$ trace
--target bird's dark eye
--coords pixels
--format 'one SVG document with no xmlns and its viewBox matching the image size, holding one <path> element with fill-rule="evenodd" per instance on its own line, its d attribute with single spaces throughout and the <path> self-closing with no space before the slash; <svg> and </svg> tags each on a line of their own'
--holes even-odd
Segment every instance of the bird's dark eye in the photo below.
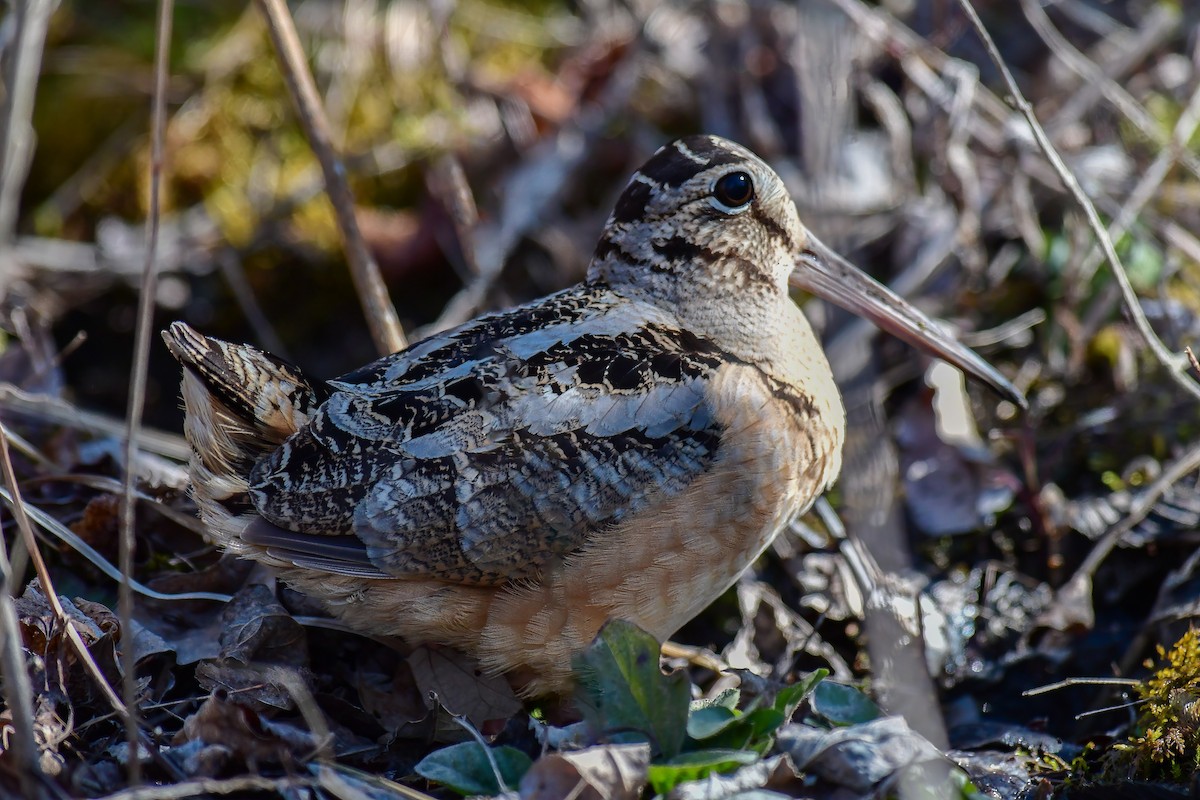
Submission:
<svg viewBox="0 0 1200 800">
<path fill-rule="evenodd" d="M 754 198 L 754 186 L 750 175 L 745 172 L 734 172 L 723 176 L 716 181 L 713 190 L 713 196 L 718 202 L 732 210 L 749 203 Z"/>
</svg>

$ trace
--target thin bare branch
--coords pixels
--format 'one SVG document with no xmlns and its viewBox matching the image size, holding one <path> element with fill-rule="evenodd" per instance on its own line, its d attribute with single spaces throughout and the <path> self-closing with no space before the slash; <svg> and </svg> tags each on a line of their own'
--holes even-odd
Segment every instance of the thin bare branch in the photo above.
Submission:
<svg viewBox="0 0 1200 800">
<path fill-rule="evenodd" d="M 129 719 L 128 710 L 108 683 L 67 614 L 60 601 L 47 567 L 42 557 L 21 497 L 7 442 L 8 438 L 6 428 L 0 422 L 0 467 L 11 503 L 11 507 L 26 550 L 33 564 L 43 592 L 54 616 L 56 624 L 71 643 L 80 660 L 112 707 L 122 717 Z M 6 581 L 12 577 L 5 558 Z M 12 591 L 5 591 L 6 602 L 11 602 Z M 26 708 L 31 708 L 32 698 L 31 694 Z M 21 639 L 18 631 L 16 637 L 18 644 Z M 133 753 L 137 753 L 135 740 Z M 124 648 L 132 651 L 131 647 Z"/>
<path fill-rule="evenodd" d="M 1150 141 L 1162 148 L 1168 146 L 1167 137 L 1152 115 L 1124 88 L 1104 74 L 1096 64 L 1077 50 L 1058 32 L 1040 4 L 1031 0 L 1022 0 L 1021 4 L 1025 15 L 1038 34 L 1064 65 L 1080 76 L 1090 91 L 1097 91 Z M 1200 158 L 1187 152 L 1180 154 L 1180 162 L 1195 175 L 1200 176 Z M 1167 16 L 1166 25 L 1180 25 L 1179 11 L 1167 10 L 1165 4 L 1159 13 Z"/>
<path fill-rule="evenodd" d="M 995 43 L 969 0 L 958 0 L 961 7 L 984 44 L 989 56 L 1000 72 L 1010 95 L 1009 100 L 1028 122 L 1034 139 L 1068 191 L 1085 214 L 1091 229 L 1098 241 L 1120 287 L 1126 310 L 1156 359 L 1165 367 L 1172 378 L 1181 388 L 1200 400 L 1200 384 L 1182 373 L 1187 364 L 1186 359 L 1171 353 L 1153 331 L 1106 230 L 1094 205 L 1053 145 L 1037 118 L 1031 105 L 1021 91 Z"/>
<path fill-rule="evenodd" d="M 63 606 L 36 541 L 27 508 L 22 499 L 7 444 L 9 436 L 5 427 L 0 422 L 0 469 L 6 489 L 0 489 L 0 495 L 8 502 L 16 520 L 23 544 L 31 559 L 44 595 L 55 618 L 55 624 L 71 644 L 84 668 L 115 713 L 129 724 L 129 720 L 136 718 L 109 683 Z M 160 767 L 177 780 L 182 780 L 183 776 L 175 765 L 164 758 L 155 743 L 151 741 L 137 727 L 135 740 L 131 743 L 130 760 L 139 760 L 138 754 L 142 748 L 147 749 Z M 133 630 L 131 622 L 129 627 L 123 627 L 122 652 L 133 651 Z M 12 594 L 6 592 L 5 596 L 11 600 Z"/>
<path fill-rule="evenodd" d="M 129 784 L 136 787 L 141 781 L 141 760 L 138 756 L 140 735 L 137 704 L 136 663 L 132 645 L 133 601 L 132 575 L 133 571 L 135 499 L 134 493 L 137 440 L 143 413 L 158 271 L 155 263 L 159 237 L 166 115 L 166 93 L 173 13 L 173 0 L 159 0 L 157 19 L 155 73 L 151 130 L 151 156 L 149 168 L 149 203 L 146 227 L 146 249 L 139 301 L 135 347 L 132 361 L 125 442 L 125 466 L 120 518 L 119 563 L 122 577 L 118 597 L 118 611 L 121 627 L 130 641 L 121 647 L 121 662 L 123 674 L 124 719 L 129 756 L 127 760 Z"/>
<path fill-rule="evenodd" d="M 321 166 L 328 195 L 333 206 L 346 251 L 347 260 L 373 338 L 380 353 L 386 354 L 405 349 L 407 342 L 377 265 L 363 238 L 355 216 L 353 197 L 346 179 L 346 171 L 332 144 L 329 124 L 285 0 L 258 0 L 258 5 L 266 19 L 269 32 L 274 43 L 288 88 L 310 144 Z"/>
<path fill-rule="evenodd" d="M 1164 469 L 1163 473 L 1138 496 L 1125 518 L 1109 529 L 1097 542 L 1076 571 L 1073 582 L 1085 576 L 1089 579 L 1124 536 L 1148 515 L 1167 492 L 1185 476 L 1200 469 L 1200 445 L 1195 445 Z"/>
<path fill-rule="evenodd" d="M 0 599 L 0 673 L 3 677 L 4 700 L 14 728 L 9 748 L 16 772 L 20 776 L 22 792 L 27 797 L 35 797 L 38 789 L 37 775 L 41 775 L 33 716 L 33 693 L 26 665 L 23 642 L 14 602 L 19 577 L 13 568 L 7 551 L 0 540 L 0 579 L 3 583 Z M 13 548 L 18 545 L 14 539 Z"/>
<path fill-rule="evenodd" d="M 3 116 L 0 120 L 0 249 L 7 251 L 14 241 L 21 189 L 27 174 L 33 143 L 31 122 L 35 93 L 45 39 L 50 17 L 57 4 L 57 0 L 27 0 L 13 4 L 15 46 L 10 67 Z"/>
<path fill-rule="evenodd" d="M 478 275 L 479 271 L 475 249 L 474 233 L 479 221 L 478 210 L 461 164 L 455 156 L 448 154 L 438 160 L 427 178 L 429 189 L 442 203 L 451 217 L 458 245 L 465 266 L 472 277 Z"/>
</svg>

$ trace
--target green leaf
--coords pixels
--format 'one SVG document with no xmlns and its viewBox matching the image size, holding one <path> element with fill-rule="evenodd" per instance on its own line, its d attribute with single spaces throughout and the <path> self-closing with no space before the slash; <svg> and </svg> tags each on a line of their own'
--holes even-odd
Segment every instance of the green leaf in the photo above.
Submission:
<svg viewBox="0 0 1200 800">
<path fill-rule="evenodd" d="M 649 741 L 655 753 L 670 758 L 680 753 L 686 731 L 689 703 L 690 685 L 685 674 L 663 675 L 659 665 L 660 644 L 654 638 L 631 623 L 613 619 L 604 626 L 588 649 L 575 659 L 574 666 L 578 685 L 577 696 L 585 717 L 597 731 L 608 735 L 609 740 L 618 743 Z"/>
<path fill-rule="evenodd" d="M 751 749 L 764 753 L 770 747 L 773 734 L 790 719 L 799 705 L 828 674 L 828 670 L 821 669 L 815 671 L 796 684 L 777 691 L 770 707 L 759 707 L 762 696 L 755 698 L 748 708 L 742 712 L 715 705 L 716 699 L 698 708 L 695 702 L 688 721 L 687 734 L 694 740 L 703 740 L 705 748 Z"/>
<path fill-rule="evenodd" d="M 777 694 L 772 707 L 785 716 L 785 722 L 791 718 L 800 704 L 809 694 L 813 692 L 819 683 L 830 674 L 828 669 L 820 668 L 812 672 L 796 683 L 780 690 Z"/>
<path fill-rule="evenodd" d="M 816 686 L 812 696 L 812 707 L 813 711 L 836 725 L 846 726 L 870 721 L 879 717 L 881 712 L 878 706 L 862 692 L 855 687 L 828 681 L 823 681 Z"/>
<path fill-rule="evenodd" d="M 473 741 L 452 745 L 430 753 L 415 766 L 415 772 L 428 780 L 439 783 L 465 796 L 474 795 L 496 795 L 502 791 L 484 746 Z M 512 747 L 502 746 L 491 749 L 501 775 L 508 789 L 514 790 L 532 763 L 526 754 Z"/>
<path fill-rule="evenodd" d="M 686 727 L 687 735 L 693 739 L 699 740 L 711 738 L 741 718 L 741 713 L 733 709 L 717 705 L 693 709 L 689 714 Z"/>
<path fill-rule="evenodd" d="M 736 710 L 740 697 L 740 690 L 732 687 L 723 690 L 715 696 L 710 698 L 701 698 L 690 701 L 689 707 L 691 711 L 717 706 L 725 708 L 729 710 Z"/>
<path fill-rule="evenodd" d="M 648 771 L 648 781 L 657 794 L 663 795 L 681 783 L 702 779 L 710 774 L 728 772 L 743 766 L 757 762 L 760 758 L 759 754 L 753 751 L 721 749 L 706 749 L 681 754 L 663 763 L 651 764 Z"/>
<path fill-rule="evenodd" d="M 1151 243 L 1141 238 L 1134 238 L 1121 255 L 1129 280 L 1138 293 L 1153 291 L 1157 286 L 1165 266 L 1163 253 Z"/>
</svg>

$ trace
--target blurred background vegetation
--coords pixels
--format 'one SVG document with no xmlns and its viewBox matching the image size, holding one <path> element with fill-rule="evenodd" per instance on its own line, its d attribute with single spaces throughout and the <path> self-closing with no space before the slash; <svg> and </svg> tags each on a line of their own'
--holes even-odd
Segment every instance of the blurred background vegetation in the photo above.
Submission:
<svg viewBox="0 0 1200 800">
<path fill-rule="evenodd" d="M 824 240 L 952 325 L 1031 396 L 1028 417 L 970 387 L 938 388 L 974 411 L 952 432 L 943 406 L 933 408 L 923 358 L 861 324 L 809 304 L 844 390 L 851 423 L 845 473 L 834 498 L 852 533 L 872 542 L 885 568 L 918 572 L 947 630 L 932 659 L 948 712 L 962 706 L 1082 741 L 1109 722 L 1074 718 L 1103 701 L 1091 687 L 1027 699 L 1021 691 L 1058 678 L 1136 670 L 1156 642 L 1170 644 L 1195 618 L 1192 565 L 1200 527 L 1200 488 L 1191 480 L 1155 481 L 1196 455 L 1197 408 L 1148 354 L 1083 216 L 1036 143 L 958 4 L 949 0 L 715 0 L 711 2 L 435 0 L 301 0 L 291 8 L 355 194 L 357 218 L 411 339 L 580 280 L 604 220 L 633 168 L 673 136 L 710 131 L 745 143 L 777 167 L 810 227 Z M 299 124 L 262 18 L 253 3 L 179 2 L 173 31 L 156 325 L 183 318 L 206 333 L 264 346 L 319 376 L 336 376 L 376 356 L 347 269 L 320 171 Z M 33 153 L 14 236 L 0 230 L 0 378 L 15 386 L 117 417 L 124 413 L 144 248 L 155 5 L 113 0 L 62 0 L 52 15 L 35 88 Z M 1102 214 L 1150 324 L 1174 353 L 1200 340 L 1200 6 L 1190 0 L 980 0 L 975 5 L 1057 150 Z M 864 672 L 857 607 L 840 595 L 837 568 L 807 547 L 780 542 L 762 573 L 790 608 L 820 621 L 831 648 L 819 651 L 800 627 L 759 625 L 754 653 L 778 672 L 837 661 L 839 678 Z M 720 651 L 768 612 L 731 595 L 681 636 Z M 151 426 L 178 432 L 177 365 L 154 342 L 146 419 Z M 0 21 L 0 65 L 12 63 L 15 22 L 11 6 Z M 1083 601 L 1060 592 L 1079 569 L 1098 589 Z M 464 227 L 457 215 L 474 205 L 479 221 Z M 906 548 L 887 544 L 881 530 L 899 531 Z M 820 540 L 811 519 L 798 533 Z"/>
</svg>

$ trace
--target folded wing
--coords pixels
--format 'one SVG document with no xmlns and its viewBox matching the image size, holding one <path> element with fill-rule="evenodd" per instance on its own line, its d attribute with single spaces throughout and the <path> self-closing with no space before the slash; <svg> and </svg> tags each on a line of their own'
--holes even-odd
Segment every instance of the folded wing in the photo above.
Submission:
<svg viewBox="0 0 1200 800">
<path fill-rule="evenodd" d="M 265 521 L 248 529 L 245 538 L 303 565 L 358 576 L 418 576 L 486 585 L 535 576 L 548 564 L 582 548 L 606 528 L 649 506 L 655 498 L 680 492 L 712 465 L 723 433 L 710 414 L 704 390 L 715 369 L 729 359 L 712 345 L 625 301 L 621 314 L 580 312 L 561 326 L 520 322 L 524 308 L 483 320 L 491 331 L 465 329 L 423 344 L 331 383 L 336 390 L 302 430 L 257 464 L 250 477 L 250 498 Z"/>
</svg>

